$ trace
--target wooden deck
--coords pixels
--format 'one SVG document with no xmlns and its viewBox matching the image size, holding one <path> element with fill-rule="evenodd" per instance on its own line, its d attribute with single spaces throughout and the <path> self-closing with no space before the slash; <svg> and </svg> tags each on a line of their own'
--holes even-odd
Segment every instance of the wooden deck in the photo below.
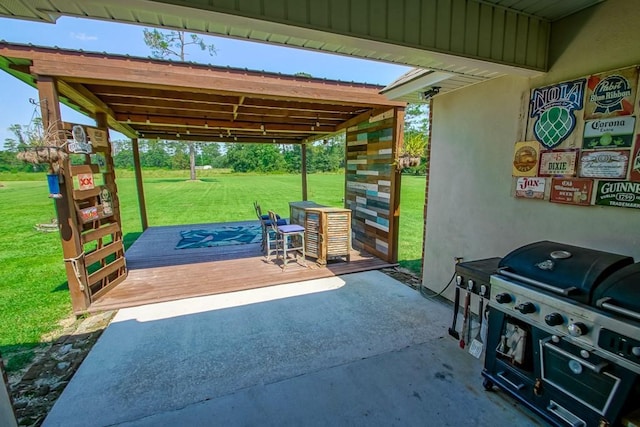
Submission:
<svg viewBox="0 0 640 427">
<path fill-rule="evenodd" d="M 282 270 L 282 259 L 267 261 L 261 250 L 259 243 L 190 249 L 174 249 L 180 238 L 180 231 L 199 228 L 211 228 L 228 225 L 259 224 L 255 221 L 242 223 L 185 225 L 162 227 L 152 227 L 146 230 L 126 252 L 126 259 L 129 272 L 125 281 L 90 305 L 88 311 L 92 312 L 129 307 L 192 297 L 224 293 L 333 276 L 388 267 L 392 265 L 374 256 L 352 250 L 350 262 L 334 261 L 325 266 L 318 266 L 311 257 L 307 259 L 307 267 L 290 260 L 286 268 Z"/>
</svg>

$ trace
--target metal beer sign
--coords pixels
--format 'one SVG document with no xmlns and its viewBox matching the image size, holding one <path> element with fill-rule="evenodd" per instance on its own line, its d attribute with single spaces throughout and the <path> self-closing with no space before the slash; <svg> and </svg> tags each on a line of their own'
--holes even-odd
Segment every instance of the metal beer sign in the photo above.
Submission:
<svg viewBox="0 0 640 427">
<path fill-rule="evenodd" d="M 539 172 L 538 176 L 573 176 L 576 174 L 577 156 L 577 150 L 552 150 L 541 153 Z"/>
<path fill-rule="evenodd" d="M 544 199 L 545 189 L 545 179 L 537 177 L 533 178 L 525 177 L 521 177 L 517 179 L 516 186 L 516 190 L 515 194 L 517 198 Z"/>
<path fill-rule="evenodd" d="M 639 135 L 635 148 L 634 153 L 632 157 L 631 164 L 631 168 L 629 176 L 629 181 L 640 182 L 640 137 Z"/>
<path fill-rule="evenodd" d="M 624 207 L 640 209 L 640 183 L 624 181 L 599 181 L 595 201 L 595 205 L 611 206 Z"/>
<path fill-rule="evenodd" d="M 576 118 L 573 111 L 583 109 L 585 79 L 581 79 L 535 89 L 532 93 L 530 104 L 530 117 L 536 119 L 533 130 L 536 139 L 548 149 L 558 146 L 572 133 L 576 125 Z"/>
<path fill-rule="evenodd" d="M 600 149 L 623 148 L 630 148 L 633 144 L 633 138 L 635 126 L 635 117 L 629 116 L 603 119 L 585 121 L 584 135 L 582 147 L 585 149 Z"/>
<path fill-rule="evenodd" d="M 553 178 L 551 183 L 550 200 L 552 202 L 579 205 L 590 205 L 593 186 L 593 180 L 587 179 L 577 179 Z"/>
<path fill-rule="evenodd" d="M 609 150 L 607 151 L 583 151 L 580 160 L 580 177 L 593 178 L 618 179 L 626 179 L 627 171 L 630 155 L 630 150 Z"/>
<path fill-rule="evenodd" d="M 638 78 L 638 71 L 635 66 L 611 72 L 598 74 L 590 76 L 587 85 L 587 102 L 585 108 L 585 119 L 632 115 L 634 108 L 634 103 Z"/>
</svg>

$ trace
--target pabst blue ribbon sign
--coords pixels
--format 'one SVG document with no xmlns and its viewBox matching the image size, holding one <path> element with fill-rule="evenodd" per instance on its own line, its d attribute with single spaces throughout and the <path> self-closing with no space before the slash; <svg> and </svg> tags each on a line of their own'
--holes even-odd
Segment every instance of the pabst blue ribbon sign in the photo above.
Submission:
<svg viewBox="0 0 640 427">
<path fill-rule="evenodd" d="M 636 67 L 630 67 L 624 69 L 590 76 L 588 81 L 587 94 L 587 104 L 585 110 L 585 118 L 588 119 L 632 115 L 634 108 L 634 102 L 636 94 L 636 88 L 638 77 L 638 71 Z"/>
<path fill-rule="evenodd" d="M 534 137 L 547 148 L 554 148 L 563 142 L 573 131 L 576 125 L 576 118 L 573 112 L 583 108 L 586 79 L 579 79 L 550 86 L 534 89 L 532 93 L 530 104 L 530 117 L 536 119 L 533 129 Z"/>
</svg>

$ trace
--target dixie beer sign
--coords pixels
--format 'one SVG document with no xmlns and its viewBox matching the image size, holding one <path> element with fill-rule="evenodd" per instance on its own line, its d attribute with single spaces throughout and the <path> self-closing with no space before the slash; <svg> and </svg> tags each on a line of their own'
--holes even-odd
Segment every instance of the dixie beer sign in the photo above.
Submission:
<svg viewBox="0 0 640 427">
<path fill-rule="evenodd" d="M 556 150 L 544 151 L 541 153 L 539 170 L 538 176 L 546 177 L 555 176 L 573 176 L 576 174 L 577 154 L 577 150 L 567 149 L 569 150 Z"/>
</svg>

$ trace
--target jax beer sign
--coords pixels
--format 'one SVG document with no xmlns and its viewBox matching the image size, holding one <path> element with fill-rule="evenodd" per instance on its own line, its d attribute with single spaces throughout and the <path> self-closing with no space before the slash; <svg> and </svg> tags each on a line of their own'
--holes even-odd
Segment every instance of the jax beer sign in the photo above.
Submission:
<svg viewBox="0 0 640 427">
<path fill-rule="evenodd" d="M 530 117 L 535 119 L 533 130 L 535 138 L 548 149 L 558 146 L 572 133 L 576 125 L 576 118 L 573 112 L 583 108 L 586 79 L 579 79 L 574 81 L 564 82 L 550 86 L 534 89 L 532 93 L 530 104 Z"/>
<path fill-rule="evenodd" d="M 595 205 L 614 206 L 640 209 L 640 183 L 636 182 L 620 181 L 599 181 L 595 201 Z"/>
<path fill-rule="evenodd" d="M 517 198 L 540 199 L 544 199 L 545 191 L 545 183 L 546 183 L 544 178 L 536 177 L 532 178 L 528 177 L 521 177 L 517 179 L 516 186 L 516 190 L 515 194 Z"/>
</svg>

